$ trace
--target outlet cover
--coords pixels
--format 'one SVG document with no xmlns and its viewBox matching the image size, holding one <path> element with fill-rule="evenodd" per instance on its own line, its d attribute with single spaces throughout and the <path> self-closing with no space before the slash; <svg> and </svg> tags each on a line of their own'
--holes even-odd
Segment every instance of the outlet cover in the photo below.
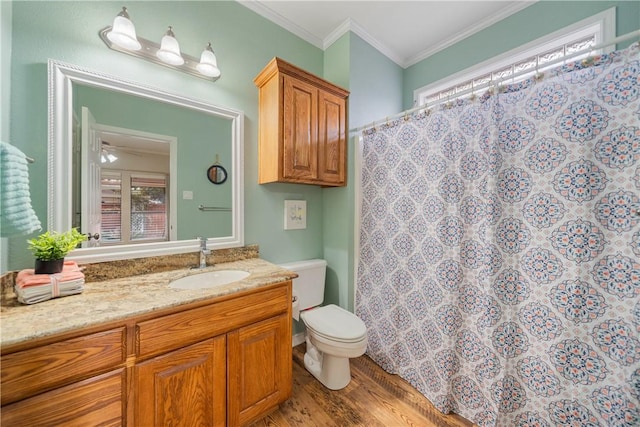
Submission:
<svg viewBox="0 0 640 427">
<path fill-rule="evenodd" d="M 306 201 L 304 200 L 285 200 L 284 217 L 284 230 L 302 229 L 306 229 L 306 218 L 307 214 Z"/>
</svg>

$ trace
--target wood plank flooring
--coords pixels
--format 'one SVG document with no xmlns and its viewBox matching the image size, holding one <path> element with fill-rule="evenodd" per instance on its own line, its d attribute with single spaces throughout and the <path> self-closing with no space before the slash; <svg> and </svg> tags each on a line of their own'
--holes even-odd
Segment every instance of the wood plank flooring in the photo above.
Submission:
<svg viewBox="0 0 640 427">
<path fill-rule="evenodd" d="M 352 380 L 346 388 L 336 391 L 327 390 L 304 368 L 303 359 L 306 344 L 302 344 L 293 348 L 293 390 L 292 397 L 273 412 L 261 419 L 252 423 L 249 427 L 346 427 L 355 426 L 378 427 L 399 427 L 403 426 L 420 427 L 468 427 L 474 424 L 455 414 L 443 415 L 433 407 L 431 403 L 408 383 L 396 375 L 388 374 L 365 355 L 351 360 L 351 368 Z"/>
</svg>

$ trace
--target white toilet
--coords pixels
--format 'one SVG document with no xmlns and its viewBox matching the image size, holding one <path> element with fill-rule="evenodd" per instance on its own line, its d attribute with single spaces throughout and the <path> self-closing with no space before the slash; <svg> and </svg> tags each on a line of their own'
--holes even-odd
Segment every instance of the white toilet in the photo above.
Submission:
<svg viewBox="0 0 640 427">
<path fill-rule="evenodd" d="M 289 263 L 280 266 L 296 273 L 300 276 L 293 280 L 293 294 L 299 304 L 300 316 L 306 327 L 306 352 L 304 358 L 305 368 L 324 385 L 331 390 L 337 390 L 346 387 L 351 380 L 349 358 L 361 356 L 365 352 L 367 345 L 367 334 L 366 327 L 363 321 L 355 315 L 335 305 L 320 306 L 324 299 L 325 277 L 327 264 L 325 260 L 315 259 Z"/>
</svg>

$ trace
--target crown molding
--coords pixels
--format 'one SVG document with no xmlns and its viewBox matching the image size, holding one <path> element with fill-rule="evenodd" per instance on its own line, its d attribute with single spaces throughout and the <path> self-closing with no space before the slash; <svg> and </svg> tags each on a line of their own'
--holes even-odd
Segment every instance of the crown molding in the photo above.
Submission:
<svg viewBox="0 0 640 427">
<path fill-rule="evenodd" d="M 343 35 L 350 31 L 357 35 L 370 45 L 401 67 L 403 62 L 401 57 L 395 54 L 393 51 L 370 34 L 360 25 L 352 19 L 348 18 L 325 38 L 323 42 L 323 50 L 325 50 L 329 47 Z"/>
<path fill-rule="evenodd" d="M 436 46 L 425 50 L 411 57 L 406 58 L 403 64 L 399 64 L 405 69 L 451 46 L 476 33 L 491 26 L 504 19 L 536 3 L 539 0 L 531 0 L 529 1 L 519 1 L 514 3 L 488 18 L 483 20 L 461 32 L 443 41 Z"/>
<path fill-rule="evenodd" d="M 238 3 L 292 33 L 313 45 L 323 50 L 323 40 L 279 14 L 255 0 L 237 0 Z"/>
<path fill-rule="evenodd" d="M 506 18 L 534 4 L 540 0 L 518 1 L 509 5 L 497 13 L 485 19 L 430 48 L 408 58 L 402 58 L 386 45 L 378 40 L 366 31 L 363 27 L 349 17 L 326 37 L 321 39 L 256 0 L 236 0 L 242 5 L 324 51 L 347 32 L 351 31 L 399 66 L 405 69 L 421 61 Z"/>
</svg>

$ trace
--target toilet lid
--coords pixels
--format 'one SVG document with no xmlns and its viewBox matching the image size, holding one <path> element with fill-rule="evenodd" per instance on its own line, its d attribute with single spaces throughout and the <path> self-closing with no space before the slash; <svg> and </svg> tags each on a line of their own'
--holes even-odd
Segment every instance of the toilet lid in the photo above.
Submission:
<svg viewBox="0 0 640 427">
<path fill-rule="evenodd" d="M 352 342 L 361 340 L 366 334 L 366 327 L 363 321 L 355 315 L 335 305 L 332 304 L 306 311 L 302 313 L 305 325 L 313 331 L 330 339 L 346 342 Z"/>
</svg>

